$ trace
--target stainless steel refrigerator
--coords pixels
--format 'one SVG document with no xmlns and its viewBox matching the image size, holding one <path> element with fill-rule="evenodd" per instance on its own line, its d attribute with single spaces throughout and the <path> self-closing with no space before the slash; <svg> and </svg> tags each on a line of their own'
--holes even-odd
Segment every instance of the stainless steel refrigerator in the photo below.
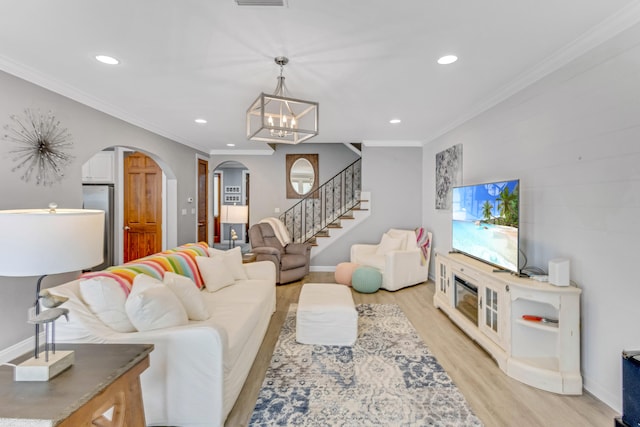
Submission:
<svg viewBox="0 0 640 427">
<path fill-rule="evenodd" d="M 114 189 L 113 185 L 105 184 L 83 184 L 83 208 L 88 209 L 95 209 L 105 211 L 104 248 L 104 259 L 102 264 L 93 267 L 88 270 L 93 271 L 97 271 L 102 270 L 110 266 L 114 265 L 114 217 L 115 213 L 113 209 L 114 205 Z"/>
</svg>

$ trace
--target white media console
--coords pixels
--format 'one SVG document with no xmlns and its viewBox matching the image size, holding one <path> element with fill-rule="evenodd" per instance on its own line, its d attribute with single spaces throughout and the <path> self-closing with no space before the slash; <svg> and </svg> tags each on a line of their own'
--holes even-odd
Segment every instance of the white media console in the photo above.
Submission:
<svg viewBox="0 0 640 427">
<path fill-rule="evenodd" d="M 580 371 L 580 289 L 574 286 L 560 287 L 505 272 L 495 272 L 491 266 L 461 254 L 436 251 L 436 291 L 434 297 L 434 305 L 445 313 L 469 336 L 488 352 L 507 375 L 529 385 L 555 393 L 576 395 L 582 393 L 582 379 Z"/>
</svg>

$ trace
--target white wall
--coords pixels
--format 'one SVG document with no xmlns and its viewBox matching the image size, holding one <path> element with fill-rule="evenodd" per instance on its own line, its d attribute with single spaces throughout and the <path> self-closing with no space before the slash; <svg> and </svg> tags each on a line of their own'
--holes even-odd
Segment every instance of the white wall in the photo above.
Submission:
<svg viewBox="0 0 640 427">
<path fill-rule="evenodd" d="M 582 369 L 585 388 L 618 411 L 621 411 L 621 350 L 640 349 L 640 329 L 638 325 L 638 306 L 640 302 L 640 278 L 635 272 L 639 254 L 640 229 L 637 225 L 640 216 L 640 26 L 636 26 L 471 121 L 427 145 L 424 150 L 424 220 L 434 225 L 434 247 L 449 250 L 451 243 L 451 212 L 434 210 L 434 177 L 435 154 L 457 143 L 463 144 L 463 182 L 467 184 L 520 177 L 522 247 L 529 259 L 529 264 L 547 269 L 548 260 L 559 256 L 571 259 L 571 277 L 582 290 Z"/>
</svg>

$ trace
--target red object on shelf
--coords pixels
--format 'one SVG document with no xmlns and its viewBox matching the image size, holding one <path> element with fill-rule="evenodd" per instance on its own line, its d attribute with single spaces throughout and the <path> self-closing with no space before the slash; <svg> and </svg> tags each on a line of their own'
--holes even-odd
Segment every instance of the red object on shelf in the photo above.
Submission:
<svg viewBox="0 0 640 427">
<path fill-rule="evenodd" d="M 548 323 L 558 323 L 558 320 L 546 318 L 544 317 L 532 315 L 528 315 L 524 314 L 526 315 L 521 315 L 524 320 L 537 322 Z"/>
</svg>

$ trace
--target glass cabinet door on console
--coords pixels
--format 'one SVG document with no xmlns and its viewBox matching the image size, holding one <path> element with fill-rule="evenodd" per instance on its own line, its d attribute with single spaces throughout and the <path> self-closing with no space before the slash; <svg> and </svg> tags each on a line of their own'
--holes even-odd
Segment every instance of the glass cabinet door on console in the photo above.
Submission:
<svg viewBox="0 0 640 427">
<path fill-rule="evenodd" d="M 438 260 L 437 264 L 438 280 L 438 291 L 445 295 L 449 295 L 449 276 L 447 273 L 447 264 Z"/>
<path fill-rule="evenodd" d="M 508 292 L 508 285 L 490 282 L 486 282 L 482 288 L 481 299 L 479 300 L 480 316 L 479 326 L 483 333 L 502 348 L 505 348 L 504 337 L 504 328 L 505 292 Z"/>
<path fill-rule="evenodd" d="M 441 257 L 436 254 L 436 281 L 435 292 L 439 299 L 444 303 L 451 304 L 452 302 L 452 294 L 450 286 L 450 278 L 451 274 L 449 266 L 447 260 L 443 257 Z"/>
</svg>

